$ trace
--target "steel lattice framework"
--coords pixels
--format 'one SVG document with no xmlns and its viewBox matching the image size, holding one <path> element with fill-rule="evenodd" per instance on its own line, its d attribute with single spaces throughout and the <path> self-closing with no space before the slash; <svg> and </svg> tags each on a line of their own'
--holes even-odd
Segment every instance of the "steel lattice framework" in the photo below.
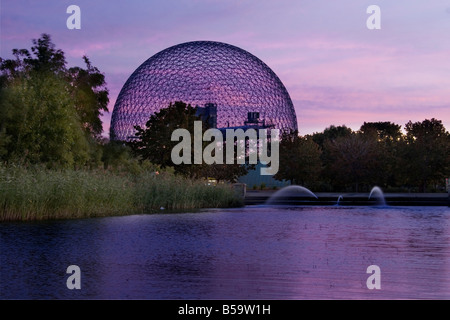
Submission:
<svg viewBox="0 0 450 320">
<path fill-rule="evenodd" d="M 130 140 L 135 132 L 134 125 L 143 127 L 151 115 L 163 108 L 176 101 L 182 101 L 193 106 L 203 106 L 208 103 L 215 103 L 217 107 L 217 128 L 243 126 L 249 112 L 260 112 L 260 120 L 279 129 L 290 129 L 297 130 L 297 121 L 295 111 L 290 97 L 285 87 L 275 73 L 262 61 L 248 52 L 235 46 L 223 43 L 208 41 L 195 41 L 172 46 L 152 56 L 136 69 L 126 82 L 117 98 L 112 115 L 110 134 L 112 140 Z"/>
</svg>

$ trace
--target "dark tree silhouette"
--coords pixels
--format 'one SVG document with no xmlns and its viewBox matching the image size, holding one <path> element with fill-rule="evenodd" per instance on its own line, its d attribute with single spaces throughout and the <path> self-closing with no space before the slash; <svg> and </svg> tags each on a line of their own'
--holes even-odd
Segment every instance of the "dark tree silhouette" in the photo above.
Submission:
<svg viewBox="0 0 450 320">
<path fill-rule="evenodd" d="M 299 184 L 305 186 L 310 186 L 316 182 L 319 178 L 322 164 L 320 159 L 321 153 L 320 147 L 310 138 L 299 137 L 297 131 L 282 133 L 280 147 L 280 163 L 279 170 L 274 177 L 279 180 L 287 180 L 294 184 Z"/>
<path fill-rule="evenodd" d="M 359 134 L 355 133 L 346 137 L 340 137 L 334 140 L 328 140 L 325 144 L 324 148 L 327 152 L 330 161 L 325 169 L 329 177 L 333 179 L 335 184 L 342 186 L 340 187 L 353 184 L 357 193 L 361 184 L 371 184 L 371 181 L 378 172 L 379 165 L 378 160 L 379 160 L 378 151 L 376 143 L 373 139 L 369 139 Z"/>
<path fill-rule="evenodd" d="M 180 141 L 171 141 L 172 134 L 174 130 L 183 128 L 188 130 L 191 136 L 191 150 L 194 151 L 194 121 L 202 121 L 202 135 L 208 128 L 208 121 L 196 115 L 196 109 L 190 105 L 180 101 L 174 103 L 150 116 L 144 129 L 139 126 L 135 126 L 136 132 L 136 139 L 129 143 L 134 153 L 138 156 L 162 167 L 173 167 L 176 173 L 198 178 L 214 178 L 218 180 L 222 180 L 235 181 L 238 177 L 247 173 L 251 165 L 229 164 L 207 164 L 203 162 L 200 164 L 194 164 L 194 159 L 193 152 L 190 153 L 191 164 L 174 164 L 171 157 L 172 150 Z M 202 151 L 205 146 L 212 142 L 202 142 Z"/>
</svg>

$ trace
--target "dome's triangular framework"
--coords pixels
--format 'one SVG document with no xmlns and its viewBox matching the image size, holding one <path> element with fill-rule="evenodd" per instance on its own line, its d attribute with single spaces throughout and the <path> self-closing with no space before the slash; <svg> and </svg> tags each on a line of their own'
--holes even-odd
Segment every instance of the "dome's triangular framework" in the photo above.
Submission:
<svg viewBox="0 0 450 320">
<path fill-rule="evenodd" d="M 129 140 L 135 135 L 134 125 L 144 126 L 151 115 L 163 108 L 176 101 L 182 101 L 189 104 L 202 107 L 209 102 L 217 105 L 217 128 L 242 126 L 246 120 L 249 112 L 259 112 L 262 121 L 279 129 L 286 129 L 297 130 L 297 119 L 291 99 L 284 85 L 273 71 L 262 61 L 248 52 L 235 46 L 223 43 L 211 41 L 195 41 L 172 46 L 152 56 L 137 68 L 128 79 L 122 89 L 116 101 L 112 115 L 110 132 L 111 140 Z"/>
</svg>

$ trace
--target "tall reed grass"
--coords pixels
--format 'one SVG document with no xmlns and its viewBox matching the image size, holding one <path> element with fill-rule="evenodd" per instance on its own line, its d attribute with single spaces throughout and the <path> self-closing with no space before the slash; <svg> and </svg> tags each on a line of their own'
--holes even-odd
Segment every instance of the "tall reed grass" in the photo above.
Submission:
<svg viewBox="0 0 450 320">
<path fill-rule="evenodd" d="M 162 212 L 184 211 L 202 208 L 221 207 L 233 207 L 242 205 L 242 200 L 235 193 L 231 187 L 226 185 L 214 186 L 207 186 L 204 181 L 191 180 L 165 173 L 156 175 L 148 170 L 133 174 L 128 172 L 115 172 L 99 170 L 50 170 L 42 168 L 29 168 L 9 166 L 0 166 L 0 221 L 60 219 L 65 219 Z"/>
</svg>

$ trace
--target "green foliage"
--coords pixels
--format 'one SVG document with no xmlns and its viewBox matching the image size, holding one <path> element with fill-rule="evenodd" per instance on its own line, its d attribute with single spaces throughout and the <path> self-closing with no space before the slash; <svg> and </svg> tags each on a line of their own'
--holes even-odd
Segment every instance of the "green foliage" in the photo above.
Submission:
<svg viewBox="0 0 450 320">
<path fill-rule="evenodd" d="M 321 155 L 321 151 L 318 145 L 310 138 L 299 137 L 298 132 L 291 132 L 282 134 L 280 146 L 280 164 L 278 173 L 274 177 L 279 180 L 286 180 L 291 181 L 292 184 L 313 185 L 320 177 L 321 166 L 322 166 L 320 157 Z"/>
<path fill-rule="evenodd" d="M 340 187 L 354 183 L 356 193 L 359 192 L 359 184 L 374 184 L 373 180 L 379 171 L 379 160 L 382 155 L 378 153 L 377 142 L 361 134 L 355 133 L 347 137 L 340 137 L 333 140 L 328 140 L 323 147 L 327 150 L 327 155 L 331 161 L 327 161 L 326 174 L 334 180 Z"/>
<path fill-rule="evenodd" d="M 44 163 L 51 167 L 87 166 L 91 167 L 98 166 L 101 162 L 101 148 L 98 141 L 102 128 L 100 117 L 102 111 L 107 111 L 108 95 L 104 76 L 92 65 L 87 57 L 83 57 L 87 69 L 76 67 L 67 69 L 64 51 L 55 48 L 48 34 L 43 34 L 41 38 L 32 40 L 31 54 L 27 49 L 12 49 L 15 59 L 0 59 L 0 159 L 9 162 L 32 163 Z"/>
<path fill-rule="evenodd" d="M 106 111 L 109 100 L 105 77 L 91 62 L 87 56 L 83 56 L 85 67 L 67 67 L 64 51 L 56 48 L 48 34 L 43 34 L 41 38 L 32 40 L 32 49 L 12 49 L 13 59 L 0 59 L 0 161 L 9 164 L 20 164 L 24 167 L 38 165 L 56 169 L 76 168 L 95 169 L 102 167 L 115 174 L 113 180 L 125 186 L 141 184 L 142 189 L 154 190 L 131 203 L 135 206 L 155 209 L 160 202 L 154 200 L 153 193 L 164 192 L 160 199 L 170 199 L 184 193 L 171 184 L 190 185 L 191 181 L 171 175 L 168 171 L 192 178 L 205 178 L 212 177 L 218 180 L 236 181 L 239 176 L 245 175 L 252 166 L 233 164 L 188 164 L 174 165 L 171 160 L 171 150 L 179 141 L 170 141 L 174 129 L 185 128 L 192 134 L 194 121 L 202 120 L 196 114 L 195 108 L 182 102 L 177 102 L 151 116 L 145 128 L 136 127 L 137 140 L 129 145 L 123 143 L 102 141 L 100 137 L 102 130 L 101 113 Z M 344 125 L 327 127 L 324 131 L 303 137 L 298 136 L 297 132 L 284 134 L 280 146 L 280 168 L 275 178 L 314 188 L 320 186 L 327 191 L 340 190 L 368 190 L 376 184 L 386 190 L 411 190 L 416 191 L 437 190 L 450 175 L 450 136 L 439 119 L 433 119 L 420 122 L 407 122 L 404 135 L 399 125 L 389 122 L 365 122 L 357 133 Z M 58 188 L 45 180 L 44 173 L 32 172 L 20 174 L 20 170 L 15 173 L 24 178 L 22 182 L 32 190 L 31 181 L 41 183 L 46 193 L 53 191 L 58 199 L 65 199 Z M 85 183 L 83 174 L 54 171 L 44 172 L 55 179 L 73 179 L 90 190 L 104 190 L 99 186 L 91 188 Z M 152 185 L 147 181 L 135 179 L 141 174 L 151 180 L 149 173 L 159 172 L 166 177 L 167 189 L 156 191 L 157 185 Z M 56 211 L 71 211 L 58 206 L 58 201 L 49 196 L 40 199 L 45 203 L 49 202 Z M 17 187 L 10 189 L 7 180 L 2 180 L 2 187 L 12 191 L 7 201 L 14 198 L 13 192 L 23 192 Z M 187 208 L 187 204 L 179 205 L 177 201 L 165 201 L 162 207 Z M 69 195 L 79 192 L 67 184 L 58 182 Z M 213 198 L 219 196 L 194 184 L 191 189 L 200 190 Z M 28 204 L 27 199 L 34 199 L 30 192 L 16 198 Z M 33 206 L 30 212 L 45 212 Z M 209 127 L 204 121 L 202 134 Z M 83 199 L 90 195 L 80 192 Z M 202 199 L 203 195 L 198 194 L 195 199 Z M 126 180 L 114 180 L 126 176 Z M 42 190 L 36 190 L 37 198 Z M 144 198 L 149 200 L 143 204 Z"/>
<path fill-rule="evenodd" d="M 400 172 L 403 173 L 405 183 L 411 186 L 413 185 L 418 186 L 420 192 L 424 192 L 429 184 L 435 184 L 444 179 L 450 177 L 450 135 L 443 126 L 442 121 L 433 118 L 430 120 L 427 119 L 421 122 L 412 123 L 410 120 L 405 126 L 406 136 L 403 143 L 400 148 L 401 160 L 402 158 Z"/>
<path fill-rule="evenodd" d="M 171 141 L 172 133 L 177 129 L 186 129 L 190 132 L 191 138 L 191 150 L 194 150 L 194 121 L 202 121 L 201 117 L 196 115 L 196 109 L 182 101 L 178 101 L 164 108 L 152 115 L 146 124 L 146 128 L 135 126 L 137 139 L 129 143 L 130 146 L 135 155 L 158 165 L 163 168 L 170 167 L 178 174 L 195 178 L 204 178 L 213 177 L 218 180 L 236 181 L 238 177 L 246 174 L 253 165 L 227 164 L 194 164 L 193 153 L 191 153 L 191 164 L 180 164 L 176 165 L 172 162 L 171 155 L 172 150 L 180 141 Z M 203 120 L 202 129 L 202 135 L 208 128 L 208 124 Z M 203 142 L 202 149 L 206 146 L 207 142 Z"/>
<path fill-rule="evenodd" d="M 137 139 L 133 141 L 129 144 L 134 153 L 144 159 L 159 165 L 163 168 L 168 167 L 173 167 L 177 173 L 189 174 L 191 169 L 193 169 L 193 165 L 185 164 L 174 166 L 171 157 L 171 153 L 174 146 L 179 142 L 171 140 L 172 133 L 177 129 L 187 129 L 191 134 L 191 142 L 193 146 L 194 121 L 201 121 L 200 117 L 196 116 L 195 108 L 183 102 L 178 101 L 164 108 L 152 115 L 146 124 L 146 129 L 139 126 L 135 126 Z M 191 163 L 194 161 L 191 158 Z"/>
<path fill-rule="evenodd" d="M 204 177 L 214 177 L 217 181 L 221 181 L 236 182 L 240 176 L 242 176 L 248 173 L 248 170 L 253 168 L 256 166 L 247 164 L 243 165 L 235 163 L 233 164 L 219 164 L 203 165 L 201 168 L 201 175 Z"/>
<path fill-rule="evenodd" d="M 381 186 L 384 190 L 409 191 L 423 191 L 443 190 L 446 178 L 450 177 L 450 141 L 449 134 L 440 120 L 432 119 L 416 123 L 408 122 L 405 126 L 406 135 L 401 132 L 401 126 L 390 122 L 364 122 L 359 131 L 355 132 L 345 126 L 331 126 L 321 132 L 301 137 L 294 135 L 284 137 L 280 145 L 280 170 L 275 177 L 279 179 L 284 178 L 294 183 L 308 186 L 317 191 L 369 191 L 374 185 Z M 301 145 L 302 140 L 317 143 L 314 145 Z M 318 167 L 308 167 L 315 163 Z"/>
<path fill-rule="evenodd" d="M 41 38 L 32 40 L 33 46 L 30 48 L 35 57 L 26 49 L 13 49 L 12 52 L 15 58 L 16 59 L 7 59 L 5 60 L 1 59 L 0 70 L 2 72 L 2 76 L 8 79 L 13 79 L 29 73 L 31 70 L 40 73 L 50 73 L 59 75 L 64 74 L 66 67 L 66 62 L 64 52 L 59 49 L 55 49 L 55 45 L 51 41 L 50 35 L 42 33 Z"/>
<path fill-rule="evenodd" d="M 334 140 L 340 137 L 346 137 L 350 136 L 353 132 L 352 130 L 344 125 L 340 126 L 337 126 L 331 125 L 322 132 L 316 133 L 313 134 L 311 138 L 316 143 L 322 148 L 323 148 L 324 144 L 328 141 Z"/>
<path fill-rule="evenodd" d="M 124 143 L 119 141 L 109 141 L 103 144 L 102 157 L 101 159 L 104 165 L 105 170 L 110 168 L 119 169 L 127 164 L 133 160 L 130 147 Z"/>
<path fill-rule="evenodd" d="M 49 170 L 39 166 L 26 168 L 22 166 L 10 166 L 6 167 L 0 165 L 0 221 L 86 218 L 91 217 L 191 210 L 202 208 L 238 206 L 242 205 L 242 200 L 237 197 L 233 189 L 229 185 L 209 186 L 201 181 L 187 179 L 167 173 L 157 174 L 153 171 L 142 167 L 134 174 L 127 172 L 117 172 L 106 170 Z"/>
<path fill-rule="evenodd" d="M 221 184 L 214 186 L 209 186 L 206 182 L 199 180 L 186 179 L 184 177 L 167 174 L 153 175 L 155 174 L 147 172 L 140 175 L 136 182 L 135 188 L 136 196 L 136 207 L 139 207 L 142 212 L 161 212 L 161 207 L 169 211 L 181 211 L 202 208 L 229 207 L 242 206 L 242 200 L 236 194 L 230 185 L 225 185 Z"/>
<path fill-rule="evenodd" d="M 130 209 L 129 200 L 133 195 L 130 181 L 119 176 L 104 172 L 65 170 L 50 170 L 37 166 L 26 168 L 22 166 L 0 166 L 0 202 L 2 206 L 0 213 L 0 221 L 11 220 L 36 220 L 66 218 L 78 218 L 105 215 L 118 215 L 127 213 Z"/>
<path fill-rule="evenodd" d="M 65 167 L 76 165 L 84 165 L 88 158 L 88 142 L 84 134 L 71 98 L 67 90 L 67 84 L 59 76 L 49 73 L 31 72 L 26 76 L 17 77 L 10 82 L 8 86 L 0 89 L 0 130 L 6 139 L 2 142 L 2 159 L 9 161 L 18 161 L 22 163 L 45 163 L 50 166 Z"/>
</svg>

